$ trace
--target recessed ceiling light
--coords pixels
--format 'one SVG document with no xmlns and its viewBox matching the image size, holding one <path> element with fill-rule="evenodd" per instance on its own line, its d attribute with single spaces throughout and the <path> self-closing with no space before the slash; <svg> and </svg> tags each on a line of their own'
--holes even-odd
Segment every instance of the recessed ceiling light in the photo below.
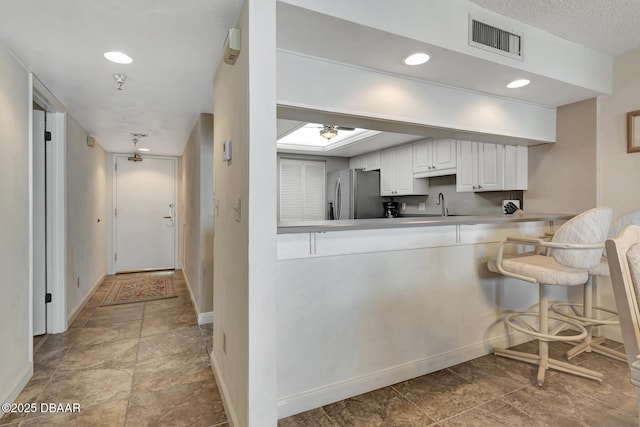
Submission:
<svg viewBox="0 0 640 427">
<path fill-rule="evenodd" d="M 138 148 L 138 150 L 142 152 L 147 152 L 151 150 L 148 148 Z"/>
<path fill-rule="evenodd" d="M 425 63 L 430 60 L 430 55 L 427 53 L 423 52 L 419 52 L 409 55 L 408 57 L 404 58 L 403 63 L 407 65 L 420 65 Z"/>
<path fill-rule="evenodd" d="M 104 52 L 104 57 L 108 60 L 115 63 L 122 64 L 129 64 L 134 60 L 123 52 L 115 51 Z"/>
<path fill-rule="evenodd" d="M 519 80 L 515 80 L 509 83 L 506 87 L 511 89 L 516 88 L 518 88 L 526 86 L 530 83 L 530 80 L 526 79 L 517 79 Z"/>
</svg>

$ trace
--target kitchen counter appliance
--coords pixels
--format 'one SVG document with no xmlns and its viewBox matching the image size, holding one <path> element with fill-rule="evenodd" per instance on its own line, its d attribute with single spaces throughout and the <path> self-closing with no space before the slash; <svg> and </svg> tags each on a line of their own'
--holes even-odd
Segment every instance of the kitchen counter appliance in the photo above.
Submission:
<svg viewBox="0 0 640 427">
<path fill-rule="evenodd" d="M 380 191 L 380 171 L 366 171 L 359 169 L 346 169 L 327 173 L 327 219 L 337 219 L 335 220 L 370 218 L 382 218 L 384 213 Z"/>
<path fill-rule="evenodd" d="M 395 218 L 399 216 L 398 205 L 398 204 L 399 203 L 390 201 L 391 202 L 383 202 L 384 213 L 384 217 L 387 218 Z"/>
</svg>

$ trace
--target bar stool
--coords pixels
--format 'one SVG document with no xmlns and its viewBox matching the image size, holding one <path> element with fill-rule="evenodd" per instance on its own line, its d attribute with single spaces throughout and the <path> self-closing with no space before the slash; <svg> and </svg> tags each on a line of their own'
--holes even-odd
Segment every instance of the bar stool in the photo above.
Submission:
<svg viewBox="0 0 640 427">
<path fill-rule="evenodd" d="M 583 212 L 565 223 L 556 231 L 550 241 L 540 238 L 519 238 L 509 237 L 500 245 L 496 259 L 489 261 L 488 270 L 524 281 L 539 284 L 539 312 L 512 313 L 504 317 L 505 323 L 513 329 L 538 339 L 539 343 L 538 355 L 506 349 L 494 349 L 495 355 L 531 363 L 538 366 L 537 381 L 539 387 L 543 385 L 547 369 L 553 369 L 600 381 L 604 378 L 601 373 L 568 363 L 550 358 L 548 352 L 549 341 L 571 342 L 583 340 L 587 335 L 587 331 L 580 322 L 564 317 L 549 316 L 549 301 L 545 291 L 546 285 L 575 286 L 582 285 L 588 281 L 587 270 L 596 266 L 601 260 L 605 238 L 611 222 L 612 210 L 608 207 L 600 207 Z M 549 255 L 539 254 L 535 251 L 522 254 L 504 255 L 505 245 L 527 245 L 549 249 Z M 575 329 L 579 332 L 572 335 L 557 335 L 568 327 Z M 537 328 L 528 319 L 539 319 Z M 549 323 L 550 319 L 556 324 L 551 330 Z"/>
<path fill-rule="evenodd" d="M 604 346 L 605 337 L 594 337 L 592 332 L 594 327 L 610 325 L 619 325 L 616 311 L 608 308 L 593 305 L 593 298 L 596 289 L 593 283 L 593 276 L 610 277 L 610 271 L 606 251 L 596 267 L 589 269 L 589 280 L 585 283 L 583 291 L 583 304 L 557 302 L 552 304 L 551 308 L 555 313 L 563 315 L 579 322 L 586 328 L 587 332 L 586 338 L 565 353 L 568 360 L 584 352 L 595 352 L 619 361 L 627 363 L 627 356 L 623 353 Z M 610 239 L 616 237 L 627 225 L 640 225 L 640 210 L 635 210 L 623 216 L 612 224 L 607 237 Z M 604 313 L 604 317 L 594 317 L 595 312 Z"/>
<path fill-rule="evenodd" d="M 620 324 L 628 363 L 631 375 L 631 382 L 636 388 L 637 405 L 640 409 L 640 304 L 640 226 L 632 224 L 626 227 L 616 236 L 606 241 L 606 247 L 611 274 L 611 279 L 617 308 L 619 312 Z"/>
</svg>

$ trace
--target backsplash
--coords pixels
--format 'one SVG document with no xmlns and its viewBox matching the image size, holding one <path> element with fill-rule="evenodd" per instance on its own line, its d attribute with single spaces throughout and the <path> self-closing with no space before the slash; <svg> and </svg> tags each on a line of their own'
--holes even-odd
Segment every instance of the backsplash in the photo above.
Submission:
<svg viewBox="0 0 640 427">
<path fill-rule="evenodd" d="M 439 193 L 443 193 L 448 213 L 452 215 L 494 215 L 502 213 L 502 200 L 514 198 L 523 201 L 523 191 L 481 192 L 476 193 L 470 192 L 456 193 L 456 175 L 429 178 L 429 196 L 416 196 L 384 197 L 385 202 L 392 200 L 397 202 L 401 215 L 441 214 L 441 206 L 436 205 Z M 419 210 L 419 203 L 425 203 L 425 210 Z M 406 203 L 406 208 L 402 211 L 402 203 Z"/>
</svg>

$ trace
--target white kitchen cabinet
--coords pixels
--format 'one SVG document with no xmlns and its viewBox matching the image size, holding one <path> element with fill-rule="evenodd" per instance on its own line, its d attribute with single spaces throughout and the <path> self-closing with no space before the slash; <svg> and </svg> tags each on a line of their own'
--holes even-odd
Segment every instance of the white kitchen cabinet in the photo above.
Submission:
<svg viewBox="0 0 640 427">
<path fill-rule="evenodd" d="M 528 147 L 524 146 L 505 146 L 505 190 L 527 190 L 528 184 Z"/>
<path fill-rule="evenodd" d="M 456 160 L 457 156 L 456 151 L 456 141 L 451 139 L 435 139 L 430 138 L 413 144 L 413 171 L 416 177 L 431 177 L 436 176 L 451 175 L 456 173 Z"/>
<path fill-rule="evenodd" d="M 349 163 L 349 168 L 352 169 L 365 169 L 366 165 L 366 161 L 363 155 L 359 156 L 358 156 L 350 158 Z"/>
<path fill-rule="evenodd" d="M 476 192 L 504 190 L 504 147 L 501 145 L 468 141 L 458 141 L 457 148 L 456 189 L 459 192 Z"/>
<path fill-rule="evenodd" d="M 462 192 L 504 191 L 515 190 L 525 190 L 527 186 L 527 163 L 528 159 L 527 147 L 515 146 L 507 146 L 496 144 L 467 141 L 457 141 L 456 191 Z"/>
<path fill-rule="evenodd" d="M 364 169 L 365 171 L 380 170 L 380 152 L 376 151 L 351 158 L 350 161 L 350 168 L 355 169 Z"/>
<path fill-rule="evenodd" d="M 413 174 L 413 145 L 409 144 L 380 152 L 380 175 L 381 183 L 380 188 L 382 196 L 421 195 L 428 195 L 428 180 L 421 178 L 415 178 Z"/>
</svg>

